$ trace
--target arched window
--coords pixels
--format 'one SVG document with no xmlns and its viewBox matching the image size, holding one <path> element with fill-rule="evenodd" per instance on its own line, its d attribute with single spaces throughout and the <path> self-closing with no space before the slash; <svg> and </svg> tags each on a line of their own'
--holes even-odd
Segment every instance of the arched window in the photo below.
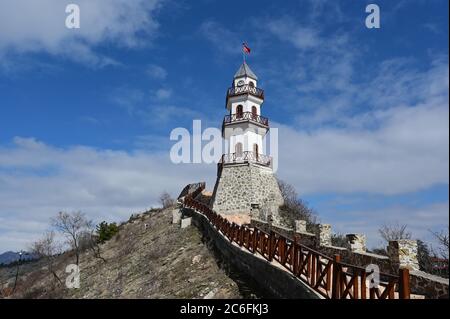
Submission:
<svg viewBox="0 0 450 319">
<path fill-rule="evenodd" d="M 251 87 L 255 87 L 255 86 L 254 82 L 250 81 L 249 82 L 249 86 Z"/>
<path fill-rule="evenodd" d="M 236 118 L 239 119 L 243 117 L 243 107 L 242 105 L 238 105 L 236 108 Z"/>
<path fill-rule="evenodd" d="M 236 142 L 235 148 L 236 158 L 238 158 L 242 157 L 243 150 L 243 146 L 242 143 L 238 142 L 237 144 Z"/>
<path fill-rule="evenodd" d="M 252 119 L 255 120 L 257 119 L 257 110 L 256 106 L 252 106 Z"/>
<path fill-rule="evenodd" d="M 256 160 L 258 161 L 259 155 L 259 151 L 258 144 L 254 143 L 256 144 L 253 144 L 253 152 Z"/>
</svg>

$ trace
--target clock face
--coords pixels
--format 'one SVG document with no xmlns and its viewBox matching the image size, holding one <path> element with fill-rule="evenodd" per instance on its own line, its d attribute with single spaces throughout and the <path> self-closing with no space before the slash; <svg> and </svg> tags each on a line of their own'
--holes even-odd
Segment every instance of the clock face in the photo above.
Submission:
<svg viewBox="0 0 450 319">
<path fill-rule="evenodd" d="M 239 80 L 241 81 L 238 81 L 237 85 L 239 86 L 243 86 L 244 85 L 244 81 L 243 80 Z"/>
</svg>

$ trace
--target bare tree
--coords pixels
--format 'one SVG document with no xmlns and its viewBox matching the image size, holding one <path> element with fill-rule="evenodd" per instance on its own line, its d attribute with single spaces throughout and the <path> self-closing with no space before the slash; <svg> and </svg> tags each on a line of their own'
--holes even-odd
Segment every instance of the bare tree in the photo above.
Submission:
<svg viewBox="0 0 450 319">
<path fill-rule="evenodd" d="M 284 205 L 280 209 L 280 215 L 284 221 L 285 224 L 289 224 L 294 225 L 294 220 L 299 219 L 306 220 L 308 227 L 313 231 L 311 228 L 317 227 L 317 213 L 307 205 L 307 203 L 300 199 L 298 195 L 293 186 L 279 179 L 278 180 L 278 184 L 284 201 Z"/>
<path fill-rule="evenodd" d="M 278 183 L 282 196 L 284 200 L 285 204 L 289 204 L 293 202 L 295 203 L 298 199 L 298 195 L 296 191 L 293 186 L 279 179 L 278 178 Z"/>
<path fill-rule="evenodd" d="M 439 232 L 435 232 L 431 231 L 431 232 L 437 241 L 439 246 L 438 247 L 438 252 L 441 257 L 448 260 L 449 258 L 449 229 L 447 226 L 447 230 L 446 232 L 443 230 Z"/>
<path fill-rule="evenodd" d="M 174 205 L 175 201 L 170 195 L 170 194 L 165 191 L 160 195 L 159 200 L 160 204 L 162 205 L 163 209 L 170 207 Z"/>
<path fill-rule="evenodd" d="M 394 240 L 409 239 L 411 239 L 412 235 L 407 229 L 407 225 L 405 224 L 401 225 L 397 222 L 398 223 L 390 225 L 386 224 L 382 225 L 378 230 L 382 238 L 387 242 Z"/>
<path fill-rule="evenodd" d="M 79 264 L 80 251 L 80 247 L 79 243 L 82 235 L 89 227 L 91 222 L 87 220 L 84 213 L 78 212 L 69 213 L 63 212 L 59 212 L 57 216 L 51 220 L 52 226 L 62 233 L 67 239 L 69 244 L 70 244 L 76 255 L 76 264 Z"/>
<path fill-rule="evenodd" d="M 101 249 L 99 244 L 98 235 L 96 235 L 96 229 L 95 225 L 91 222 L 89 222 L 87 226 L 87 228 L 80 236 L 80 241 L 79 245 L 81 251 L 88 249 L 92 251 L 94 257 L 100 259 L 105 263 L 106 263 L 106 259 L 101 255 Z"/>
<path fill-rule="evenodd" d="M 32 244 L 30 249 L 32 253 L 45 260 L 48 270 L 53 277 L 61 284 L 63 284 L 61 280 L 58 276 L 54 268 L 54 263 L 55 255 L 61 252 L 61 247 L 56 243 L 55 238 L 55 233 L 52 231 L 45 233 L 42 238 L 38 240 Z"/>
<path fill-rule="evenodd" d="M 22 259 L 23 253 L 23 251 L 20 251 L 19 256 L 20 256 L 18 262 L 17 260 L 16 271 L 15 277 L 14 284 L 12 292 L 14 295 L 14 293 L 16 289 L 19 276 L 19 271 Z"/>
</svg>

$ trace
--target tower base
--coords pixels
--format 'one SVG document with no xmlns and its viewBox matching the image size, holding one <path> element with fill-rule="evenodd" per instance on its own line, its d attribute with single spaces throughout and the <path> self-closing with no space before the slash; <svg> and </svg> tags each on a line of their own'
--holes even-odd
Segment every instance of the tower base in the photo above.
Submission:
<svg viewBox="0 0 450 319">
<path fill-rule="evenodd" d="M 252 216 L 259 218 L 266 219 L 267 215 L 274 215 L 278 214 L 278 207 L 283 204 L 283 198 L 276 179 L 271 168 L 251 163 L 244 163 L 240 164 L 235 164 L 223 165 L 219 170 L 212 199 L 212 207 L 217 213 L 228 215 L 245 214 L 249 216 L 252 212 L 258 216 Z"/>
</svg>

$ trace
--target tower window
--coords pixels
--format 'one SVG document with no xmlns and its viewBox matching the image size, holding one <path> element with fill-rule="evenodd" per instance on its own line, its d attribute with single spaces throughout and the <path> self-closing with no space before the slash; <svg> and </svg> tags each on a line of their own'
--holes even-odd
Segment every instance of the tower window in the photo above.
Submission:
<svg viewBox="0 0 450 319">
<path fill-rule="evenodd" d="M 242 143 L 238 142 L 235 146 L 235 151 L 237 159 L 238 158 L 242 157 L 243 150 L 243 146 Z"/>
<path fill-rule="evenodd" d="M 256 120 L 257 116 L 257 110 L 256 106 L 252 106 L 252 119 L 255 120 Z"/>
<path fill-rule="evenodd" d="M 249 82 L 249 86 L 251 87 L 255 87 L 255 86 L 254 82 L 250 81 Z"/>
<path fill-rule="evenodd" d="M 239 119 L 243 117 L 243 107 L 242 105 L 238 105 L 236 108 L 236 118 Z"/>
</svg>

